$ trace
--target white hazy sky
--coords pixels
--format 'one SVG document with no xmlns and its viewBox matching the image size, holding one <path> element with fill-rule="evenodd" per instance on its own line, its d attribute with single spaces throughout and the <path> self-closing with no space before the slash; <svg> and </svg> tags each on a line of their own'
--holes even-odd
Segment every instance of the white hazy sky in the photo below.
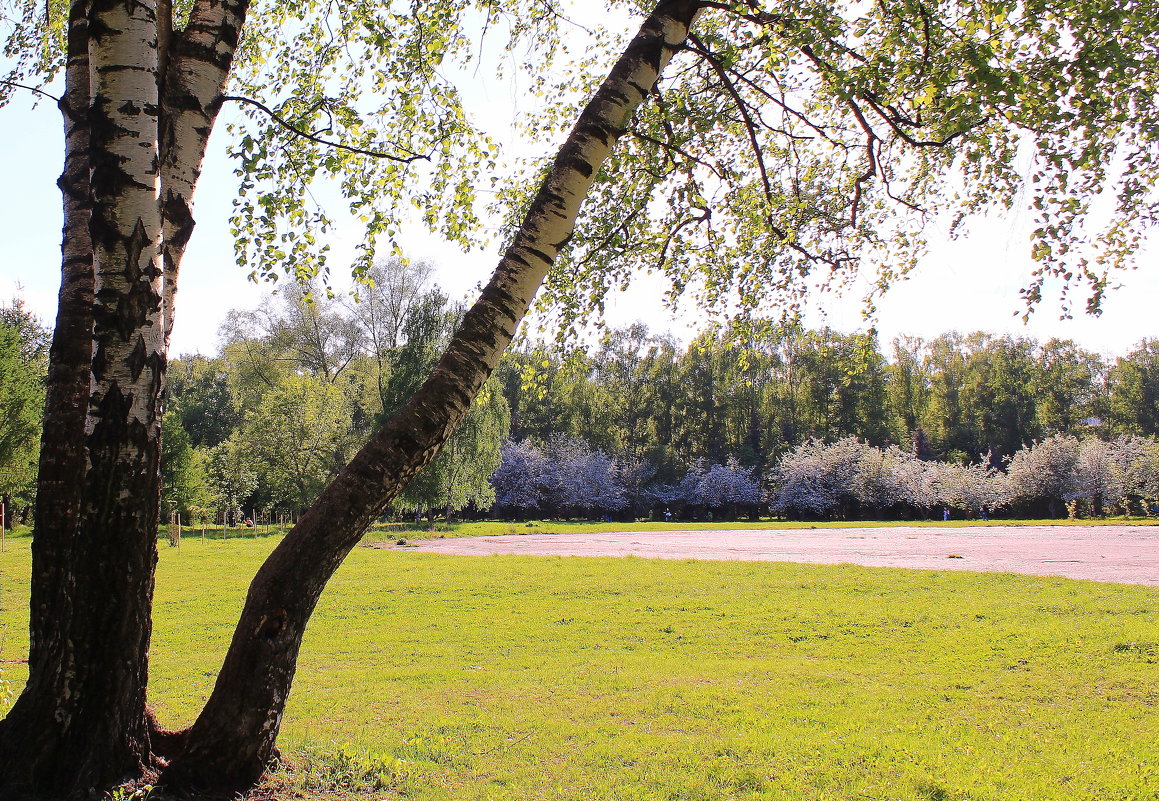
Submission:
<svg viewBox="0 0 1159 801">
<path fill-rule="evenodd" d="M 973 220 L 968 236 L 952 241 L 935 231 L 931 252 L 911 279 L 894 288 L 880 304 L 876 323 L 884 346 L 897 333 L 931 337 L 950 330 L 1005 332 L 1042 339 L 1054 337 L 1072 338 L 1087 348 L 1109 355 L 1124 354 L 1143 338 L 1159 336 L 1159 250 L 1154 239 L 1139 257 L 1139 269 L 1122 277 L 1122 287 L 1107 296 L 1102 317 L 1061 320 L 1053 298 L 1043 303 L 1028 325 L 1021 324 L 1019 291 L 1032 269 L 1028 254 L 1028 217 L 1016 214 L 1010 218 Z M 59 276 L 60 198 L 55 182 L 61 166 L 63 140 L 58 110 L 48 101 L 34 108 L 24 96 L 0 111 L 0 301 L 7 301 L 19 288 L 24 298 L 48 323 L 53 319 Z M 226 131 L 219 123 L 196 198 L 197 228 L 183 264 L 172 352 L 216 352 L 218 327 L 229 308 L 254 306 L 267 288 L 250 283 L 245 270 L 235 264 L 227 221 L 236 181 L 225 153 Z M 502 243 L 493 242 L 487 250 L 466 254 L 416 228 L 404 233 L 402 244 L 409 255 L 430 258 L 439 266 L 437 281 L 454 297 L 463 296 L 491 273 Z M 658 287 L 641 281 L 625 296 L 608 304 L 608 321 L 618 326 L 641 319 L 658 332 L 666 329 L 687 337 L 692 313 L 675 319 L 661 307 Z M 519 108 L 530 108 L 531 101 L 521 99 L 518 82 L 490 85 L 476 74 L 471 92 L 492 133 Z M 814 313 L 808 322 L 849 331 L 865 329 L 856 291 L 844 300 L 825 295 L 823 313 Z M 355 244 L 353 230 L 338 232 L 331 264 L 335 273 Z"/>
</svg>

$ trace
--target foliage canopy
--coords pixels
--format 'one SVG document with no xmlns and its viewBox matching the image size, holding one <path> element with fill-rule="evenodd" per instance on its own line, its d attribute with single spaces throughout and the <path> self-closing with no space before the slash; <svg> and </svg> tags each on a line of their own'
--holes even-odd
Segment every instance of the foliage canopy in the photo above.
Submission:
<svg viewBox="0 0 1159 801">
<path fill-rule="evenodd" d="M 671 304 L 684 295 L 727 314 L 774 306 L 793 312 L 808 292 L 862 278 L 868 309 L 877 295 L 912 269 L 923 252 L 927 223 L 947 219 L 952 231 L 969 214 L 1027 206 L 1035 219 L 1029 250 L 1037 265 L 1024 290 L 1028 311 L 1047 293 L 1060 291 L 1069 314 L 1069 292 L 1080 285 L 1086 309 L 1095 313 L 1115 271 L 1134 267 L 1133 255 L 1157 217 L 1159 57 L 1155 0 L 1126 4 L 1112 0 L 949 0 L 867 4 L 742 0 L 707 3 L 688 42 L 599 175 L 568 252 L 557 263 L 543 299 L 571 328 L 601 308 L 605 293 L 646 268 L 664 274 Z M 559 138 L 625 38 L 618 24 L 647 3 L 611 0 L 601 19 L 567 3 L 524 0 L 332 4 L 304 1 L 251 7 L 225 102 L 237 102 L 229 147 L 240 181 L 233 222 L 239 264 L 255 278 L 326 276 L 333 227 L 360 227 L 363 237 L 353 271 L 367 276 L 377 248 L 398 251 L 399 230 L 415 220 L 466 248 L 485 239 L 478 194 L 489 186 L 499 188 L 495 208 L 517 223 L 547 162 L 504 147 L 472 117 L 471 73 L 526 74 L 537 100 L 519 123 L 532 151 Z M 63 67 L 65 5 L 9 0 L 13 22 L 5 50 L 16 62 L 9 80 L 46 85 Z M 1 103 L 15 88 L 0 86 Z"/>
</svg>

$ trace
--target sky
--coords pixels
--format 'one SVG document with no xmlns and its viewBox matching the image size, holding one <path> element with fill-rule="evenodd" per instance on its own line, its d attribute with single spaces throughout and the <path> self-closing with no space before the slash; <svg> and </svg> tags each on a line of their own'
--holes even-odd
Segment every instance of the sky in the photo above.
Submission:
<svg viewBox="0 0 1159 801">
<path fill-rule="evenodd" d="M 983 330 L 1045 340 L 1054 337 L 1073 339 L 1088 349 L 1110 356 L 1125 354 L 1142 339 L 1159 336 L 1156 308 L 1159 303 L 1159 239 L 1155 235 L 1138 257 L 1139 270 L 1122 275 L 1120 288 L 1107 295 L 1102 316 L 1060 320 L 1056 298 L 1048 296 L 1026 326 L 1020 318 L 1023 309 L 1018 292 L 1030 275 L 1028 215 L 1018 212 L 1006 218 L 972 219 L 966 236 L 951 241 L 935 224 L 930 251 L 911 278 L 892 289 L 879 304 L 874 324 L 885 349 L 894 335 L 909 334 L 930 338 L 946 332 Z M 60 197 L 55 182 L 61 166 L 63 138 L 58 110 L 48 101 L 34 107 L 29 97 L 19 97 L 0 114 L 0 303 L 19 293 L 47 324 L 52 322 L 59 279 Z M 248 271 L 235 263 L 227 222 L 236 181 L 225 151 L 227 134 L 219 121 L 195 200 L 197 227 L 182 266 L 172 354 L 217 352 L 217 329 L 229 309 L 256 306 L 269 287 L 247 281 Z M 437 282 L 454 298 L 465 298 L 494 269 L 503 242 L 467 254 L 413 225 L 402 230 L 401 243 L 408 256 L 432 259 L 438 267 Z M 610 299 L 606 310 L 609 325 L 625 325 L 640 319 L 657 333 L 669 330 L 686 341 L 703 318 L 690 309 L 673 316 L 659 303 L 663 288 L 642 276 L 625 295 Z M 509 142 L 511 117 L 530 107 L 520 94 L 519 77 L 497 85 L 475 73 L 469 92 L 485 126 Z M 848 333 L 869 327 L 861 314 L 860 293 L 853 291 L 844 299 L 826 295 L 816 303 L 805 321 L 812 326 L 828 325 Z M 337 231 L 332 262 L 335 273 L 356 245 L 354 227 Z"/>
</svg>

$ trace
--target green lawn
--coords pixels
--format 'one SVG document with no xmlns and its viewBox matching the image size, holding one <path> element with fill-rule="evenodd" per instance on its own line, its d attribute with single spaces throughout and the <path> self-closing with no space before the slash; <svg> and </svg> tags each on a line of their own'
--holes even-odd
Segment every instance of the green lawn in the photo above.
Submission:
<svg viewBox="0 0 1159 801">
<path fill-rule="evenodd" d="M 314 799 L 341 795 L 320 789 L 340 782 L 360 786 L 376 799 L 617 799 L 850 799 L 1139 799 L 1159 799 L 1159 588 L 1000 575 L 754 563 L 535 557 L 454 557 L 359 548 L 339 571 L 310 626 L 281 744 L 298 769 L 292 779 Z M 269 538 L 161 546 L 151 698 L 164 724 L 186 724 L 210 688 L 250 574 L 276 540 Z M 11 540 L 0 560 L 0 619 L 6 633 L 0 659 L 17 659 L 26 647 L 27 538 Z M 8 663 L 4 674 L 19 685 L 24 666 Z"/>
</svg>

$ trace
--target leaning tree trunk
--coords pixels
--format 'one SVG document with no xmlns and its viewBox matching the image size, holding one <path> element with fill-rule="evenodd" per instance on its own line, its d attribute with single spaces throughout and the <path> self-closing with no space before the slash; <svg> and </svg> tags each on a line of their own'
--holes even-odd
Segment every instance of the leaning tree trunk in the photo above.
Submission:
<svg viewBox="0 0 1159 801">
<path fill-rule="evenodd" d="M 144 775 L 153 761 L 150 717 L 145 704 L 160 487 L 160 408 L 177 270 L 192 228 L 191 198 L 249 1 L 198 0 L 184 32 L 172 39 L 152 4 L 75 1 L 70 5 L 65 95 L 61 102 L 66 131 L 62 289 L 52 352 L 38 490 L 38 514 L 33 549 L 29 682 L 0 728 L 0 796 L 77 797 Z M 157 38 L 170 43 L 163 59 Z"/>
<path fill-rule="evenodd" d="M 700 4 L 691 0 L 667 0 L 658 4 L 581 115 L 558 154 L 513 241 L 477 302 L 468 312 L 431 376 L 400 410 L 367 443 L 267 559 L 251 583 L 243 611 L 210 699 L 186 737 L 186 746 L 161 778 L 172 786 L 236 789 L 255 783 L 276 753 L 275 744 L 306 624 L 327 581 L 378 514 L 433 457 L 458 424 L 513 337 L 534 296 L 572 232 L 578 212 L 596 174 L 676 50 L 682 46 Z"/>
</svg>

